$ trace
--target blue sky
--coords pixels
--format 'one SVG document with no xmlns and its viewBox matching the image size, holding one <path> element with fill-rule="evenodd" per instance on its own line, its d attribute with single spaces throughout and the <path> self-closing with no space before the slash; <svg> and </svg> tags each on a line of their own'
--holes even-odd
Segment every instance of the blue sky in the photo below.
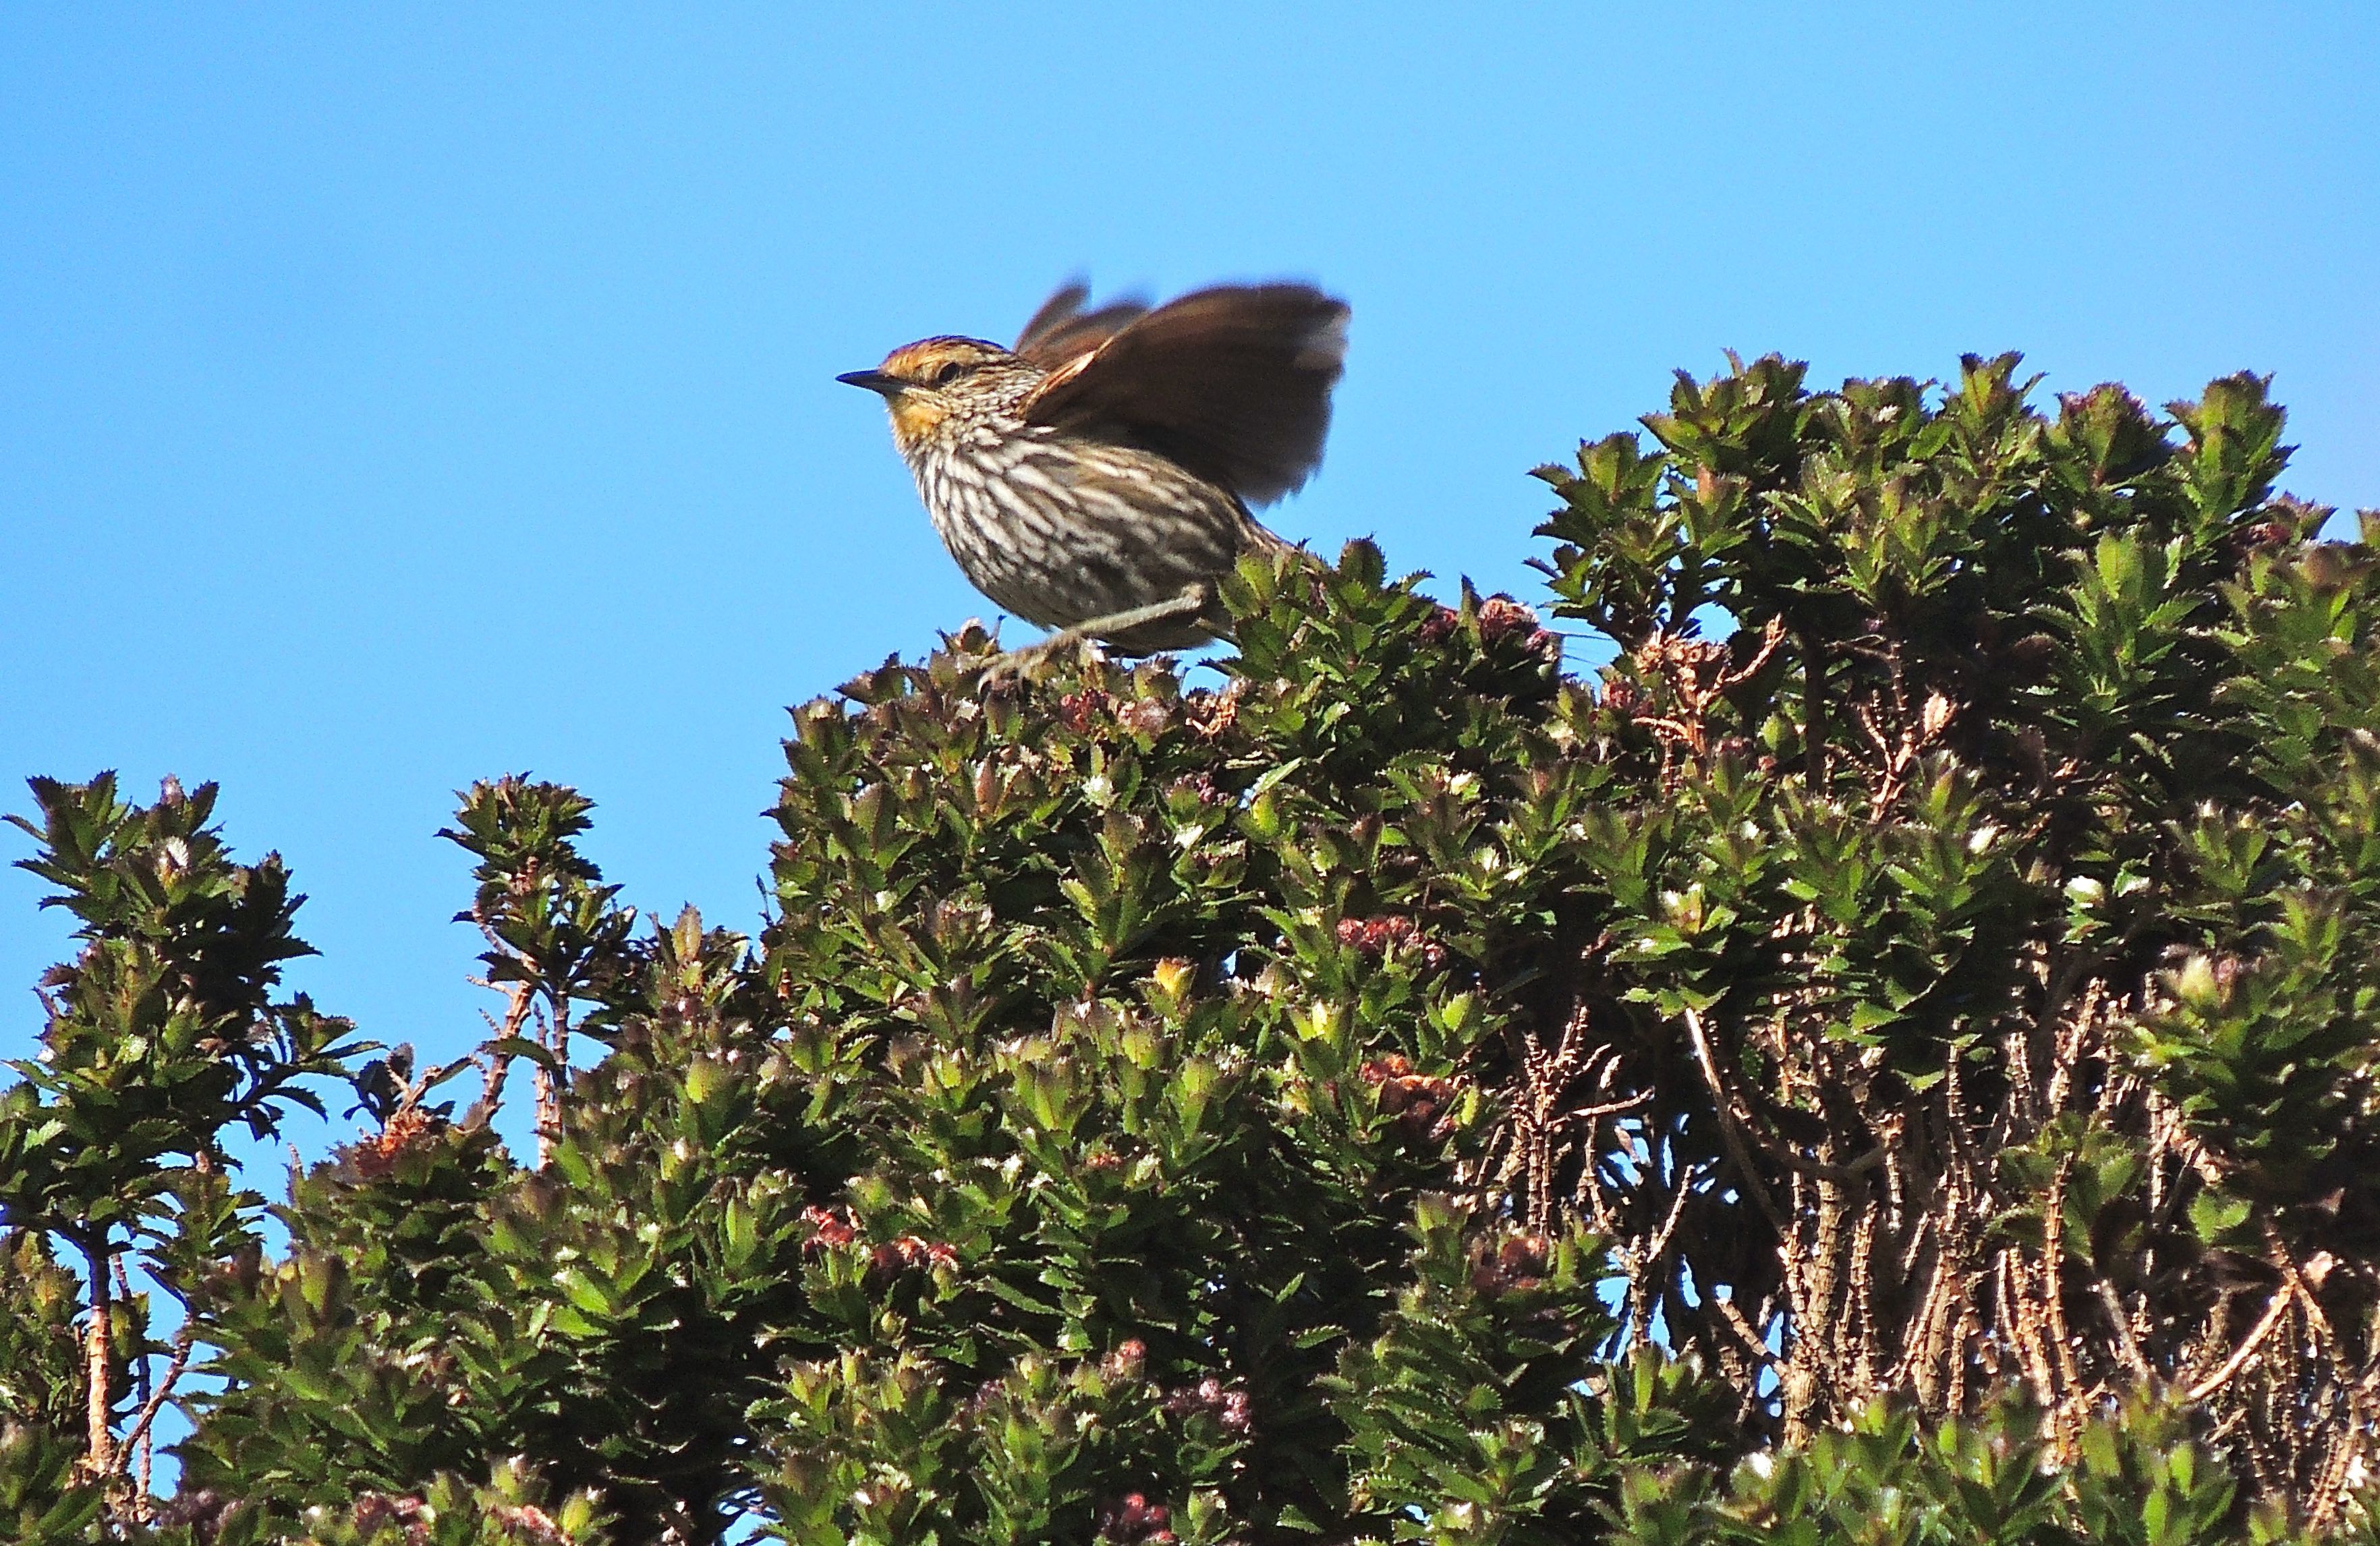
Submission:
<svg viewBox="0 0 2380 1546">
<path fill-rule="evenodd" d="M 2368 6 L 1760 6 L 1498 8 L 1492 22 L 1414 6 L 1197 7 L 11 7 L 0 17 L 0 761 L 17 811 L 25 774 L 222 780 L 227 833 L 244 855 L 279 848 L 311 897 L 299 928 L 323 950 L 294 980 L 371 1036 L 451 1057 L 480 1036 L 465 855 L 432 836 L 468 781 L 518 768 L 578 785 L 601 803 L 590 851 L 640 906 L 753 921 L 784 709 L 987 609 L 936 546 L 873 401 L 831 379 L 932 332 L 1006 336 L 1062 278 L 1164 294 L 1223 277 L 1309 276 L 1351 299 L 1354 344 L 1323 476 L 1272 523 L 1325 549 L 1373 533 L 1396 564 L 1533 596 L 1530 528 L 1548 501 L 1524 471 L 1660 405 L 1673 367 L 1709 372 L 1728 347 L 1809 358 L 1815 377 L 1951 370 L 1960 352 L 2022 348 L 2056 391 L 2117 377 L 2160 403 L 2238 368 L 2274 372 L 2301 450 L 2290 487 L 2340 506 L 2380 503 L 2380 9 Z M 30 876 L 0 876 L 0 1055 L 22 1055 L 39 1025 L 30 984 L 66 937 Z"/>
</svg>

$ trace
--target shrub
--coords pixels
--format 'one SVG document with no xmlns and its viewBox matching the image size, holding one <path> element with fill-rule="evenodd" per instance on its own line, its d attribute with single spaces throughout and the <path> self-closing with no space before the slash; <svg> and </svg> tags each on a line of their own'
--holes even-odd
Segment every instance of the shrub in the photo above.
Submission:
<svg viewBox="0 0 2380 1546">
<path fill-rule="evenodd" d="M 165 1541 L 714 1541 L 735 1518 L 787 1542 L 2241 1540 L 2358 1532 L 2375 1407 L 2374 871 L 2380 720 L 2371 545 L 2322 542 L 2326 512 L 2279 495 L 2281 412 L 2243 375 L 2157 419 L 2115 386 L 2034 407 L 2012 356 L 1969 360 L 1953 384 L 1858 380 L 1820 394 L 1773 356 L 1675 387 L 1669 408 L 1548 469 L 1551 605 L 1618 651 L 1591 680 L 1562 670 L 1560 639 L 1509 598 L 1433 603 L 1359 541 L 1334 563 L 1250 561 L 1226 586 L 1238 644 L 1219 688 L 1090 658 L 1003 679 L 978 628 L 794 711 L 767 921 L 750 938 L 684 915 L 645 929 L 577 850 L 589 803 L 524 777 L 475 786 L 457 817 L 504 1024 L 471 1060 L 425 1070 L 275 990 L 296 903 L 277 862 L 235 865 L 206 826 L 213 791 L 128 805 L 112 785 L 36 783 L 35 868 L 82 921 L 83 955 L 52 976 L 44 1054 L 0 1100 L 0 1196 L 16 1270 L 0 1291 L 0 1513 L 30 1540 L 124 1533 Z M 371 1128 L 292 1183 L 275 1252 L 219 1141 L 345 1075 Z M 187 1406 L 180 1492 L 159 1505 L 128 1479 L 144 1411 Z M 488 1125 L 517 1063 L 536 1081 L 538 1164 L 508 1155 Z M 171 1340 L 102 1264 L 126 1255 L 187 1314 Z"/>
</svg>

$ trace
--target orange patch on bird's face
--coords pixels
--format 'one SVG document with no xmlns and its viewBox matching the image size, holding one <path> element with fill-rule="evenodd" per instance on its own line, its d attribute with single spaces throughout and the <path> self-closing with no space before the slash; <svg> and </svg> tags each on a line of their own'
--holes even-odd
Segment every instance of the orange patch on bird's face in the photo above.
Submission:
<svg viewBox="0 0 2380 1546">
<path fill-rule="evenodd" d="M 880 368 L 882 374 L 908 384 L 886 396 L 897 441 L 905 449 L 936 432 L 957 405 L 944 388 L 985 366 L 1011 358 L 1007 352 L 984 341 L 955 336 L 925 339 L 892 351 Z"/>
<path fill-rule="evenodd" d="M 947 417 L 949 410 L 934 394 L 912 390 L 894 395 L 888 403 L 895 435 L 905 443 L 926 437 Z"/>
</svg>

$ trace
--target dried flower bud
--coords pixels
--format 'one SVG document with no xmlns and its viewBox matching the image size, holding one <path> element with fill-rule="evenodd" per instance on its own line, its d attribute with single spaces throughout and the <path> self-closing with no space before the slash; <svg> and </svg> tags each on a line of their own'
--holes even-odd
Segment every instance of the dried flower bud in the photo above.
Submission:
<svg viewBox="0 0 2380 1546">
<path fill-rule="evenodd" d="M 1109 695 L 1099 688 L 1087 688 L 1079 692 L 1066 694 L 1060 700 L 1059 719 L 1069 730 L 1078 734 L 1087 733 L 1105 718 L 1110 705 Z"/>
<path fill-rule="evenodd" d="M 417 1106 L 407 1106 L 391 1114 L 380 1133 L 357 1142 L 346 1151 L 353 1171 L 363 1180 L 383 1179 L 392 1172 L 401 1155 L 415 1140 L 433 1129 L 433 1117 Z"/>
<path fill-rule="evenodd" d="M 1122 1546 L 1135 1546 L 1139 1543 L 1160 1546 L 1175 1540 L 1168 1527 L 1171 1512 L 1162 1505 L 1149 1504 L 1143 1493 L 1135 1492 L 1102 1506 L 1098 1515 L 1098 1539 Z"/>
<path fill-rule="evenodd" d="M 1126 707 L 1117 717 L 1126 730 L 1136 735 L 1154 737 L 1160 735 L 1171 727 L 1174 713 L 1168 705 L 1153 699 L 1140 699 Z"/>
<path fill-rule="evenodd" d="M 1122 1380 L 1137 1379 L 1145 1369 L 1147 1354 L 1146 1345 L 1138 1338 L 1131 1338 L 1119 1345 L 1102 1363 L 1102 1371 L 1111 1379 Z"/>
</svg>

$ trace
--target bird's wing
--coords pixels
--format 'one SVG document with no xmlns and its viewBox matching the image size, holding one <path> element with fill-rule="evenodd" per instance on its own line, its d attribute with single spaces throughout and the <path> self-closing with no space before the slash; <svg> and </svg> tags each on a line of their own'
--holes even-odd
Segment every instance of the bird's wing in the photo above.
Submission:
<svg viewBox="0 0 2380 1546">
<path fill-rule="evenodd" d="M 1122 297 L 1087 313 L 1081 309 L 1090 295 L 1087 284 L 1076 281 L 1058 290 L 1031 316 L 1017 338 L 1014 353 L 1045 370 L 1054 370 L 1099 347 L 1116 332 L 1148 311 L 1148 303 L 1135 296 Z"/>
<path fill-rule="evenodd" d="M 1258 505 L 1300 487 L 1319 461 L 1330 418 L 1330 393 L 1341 375 L 1349 310 L 1345 304 L 1305 284 L 1224 286 L 1195 292 L 1126 322 L 1092 351 L 1059 367 L 1022 405 L 1027 422 L 1133 443 L 1159 452 Z"/>
</svg>

